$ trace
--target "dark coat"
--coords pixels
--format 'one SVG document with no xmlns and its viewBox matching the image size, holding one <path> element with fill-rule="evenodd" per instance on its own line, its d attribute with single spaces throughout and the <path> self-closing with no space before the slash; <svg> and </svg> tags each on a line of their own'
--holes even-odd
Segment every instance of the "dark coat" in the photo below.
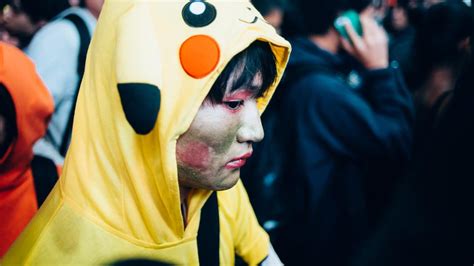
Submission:
<svg viewBox="0 0 474 266">
<path fill-rule="evenodd" d="M 283 262 L 292 265 L 310 262 L 315 265 L 343 265 L 356 244 L 367 236 L 371 227 L 387 199 L 387 194 L 393 185 L 394 178 L 398 176 L 409 160 L 412 146 L 413 105 L 411 96 L 405 86 L 398 69 L 392 67 L 385 69 L 361 72 L 359 85 L 352 64 L 347 64 L 343 57 L 331 54 L 319 48 L 307 39 L 301 38 L 292 41 L 293 51 L 287 71 L 286 78 L 275 97 L 275 101 L 264 116 L 264 128 L 273 150 L 258 155 L 277 157 L 278 170 L 279 202 L 282 206 L 281 217 L 276 218 L 280 225 L 272 236 L 275 247 Z M 301 73 L 302 65 L 312 65 L 314 69 Z M 268 129 L 265 124 L 272 116 L 277 118 Z"/>
</svg>

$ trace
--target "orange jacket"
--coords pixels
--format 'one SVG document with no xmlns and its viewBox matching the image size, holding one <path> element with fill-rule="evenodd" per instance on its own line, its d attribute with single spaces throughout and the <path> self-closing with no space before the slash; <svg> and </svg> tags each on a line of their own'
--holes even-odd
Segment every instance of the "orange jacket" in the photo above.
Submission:
<svg viewBox="0 0 474 266">
<path fill-rule="evenodd" d="M 21 51 L 14 47 L 0 42 L 0 82 L 4 85 L 11 96 L 15 107 L 16 117 L 17 135 L 6 152 L 0 159 L 0 257 L 2 257 L 36 212 L 37 208 L 37 202 L 32 173 L 30 167 L 30 163 L 33 157 L 32 147 L 35 142 L 45 134 L 48 123 L 54 108 L 52 97 L 38 76 L 32 62 Z"/>
</svg>

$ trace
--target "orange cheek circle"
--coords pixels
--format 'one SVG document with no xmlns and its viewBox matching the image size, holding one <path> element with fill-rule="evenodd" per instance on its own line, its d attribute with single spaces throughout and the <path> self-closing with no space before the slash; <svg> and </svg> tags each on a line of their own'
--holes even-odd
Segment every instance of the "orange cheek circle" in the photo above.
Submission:
<svg viewBox="0 0 474 266">
<path fill-rule="evenodd" d="M 212 38 L 206 35 L 196 35 L 187 39 L 182 45 L 180 49 L 180 61 L 182 66 L 186 73 L 192 77 L 197 79 L 202 78 L 206 76 L 212 72 L 216 67 L 218 63 L 220 56 L 220 50 L 218 45 L 216 41 Z"/>
</svg>

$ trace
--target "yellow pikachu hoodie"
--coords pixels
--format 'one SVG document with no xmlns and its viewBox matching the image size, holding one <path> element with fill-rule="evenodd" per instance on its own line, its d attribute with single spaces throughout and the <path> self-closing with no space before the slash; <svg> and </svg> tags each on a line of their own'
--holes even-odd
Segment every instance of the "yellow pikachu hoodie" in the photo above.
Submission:
<svg viewBox="0 0 474 266">
<path fill-rule="evenodd" d="M 258 101 L 260 112 L 264 110 L 281 77 L 289 57 L 290 45 L 268 24 L 247 0 L 176 1 L 166 0 L 106 0 L 88 53 L 85 73 L 77 102 L 72 139 L 61 178 L 38 213 L 3 259 L 3 265 L 20 264 L 58 265 L 69 264 L 93 265 L 109 263 L 128 258 L 145 258 L 178 264 L 199 265 L 197 238 L 202 208 L 212 191 L 194 190 L 188 203 L 188 226 L 184 226 L 181 212 L 175 148 L 177 139 L 187 130 L 214 82 L 231 58 L 258 39 L 269 42 L 276 58 L 278 75 L 277 80 Z M 269 238 L 258 224 L 242 183 L 226 191 L 217 192 L 219 231 L 219 264 L 233 265 L 235 252 L 251 265 L 260 263 L 268 254 Z"/>
</svg>

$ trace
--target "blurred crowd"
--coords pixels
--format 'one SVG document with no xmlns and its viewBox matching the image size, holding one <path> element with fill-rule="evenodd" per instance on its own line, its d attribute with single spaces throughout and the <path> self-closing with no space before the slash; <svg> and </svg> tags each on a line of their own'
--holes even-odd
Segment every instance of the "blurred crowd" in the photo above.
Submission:
<svg viewBox="0 0 474 266">
<path fill-rule="evenodd" d="M 99 0 L 72 1 L 64 0 L 39 1 L 34 0 L 1 1 L 1 12 L 0 17 L 1 29 L 2 91 L 0 119 L 0 136 L 6 136 L 0 139 L 0 157 L 2 158 L 0 166 L 1 185 L 0 194 L 0 212 L 2 217 L 9 217 L 0 221 L 0 256 L 4 254 L 13 241 L 23 229 L 50 192 L 60 174 L 72 130 L 73 112 L 80 82 L 82 78 L 87 50 L 103 1 Z"/>
<path fill-rule="evenodd" d="M 380 1 L 357 0 L 301 1 L 253 1 L 257 7 L 292 44 L 293 50 L 283 81 L 262 118 L 265 134 L 264 140 L 256 145 L 255 156 L 243 170 L 242 177 L 259 220 L 269 233 L 273 244 L 282 261 L 290 265 L 373 265 L 459 265 L 473 261 L 472 229 L 473 215 L 469 210 L 473 201 L 473 174 L 469 161 L 472 142 L 468 132 L 472 132 L 472 96 L 467 96 L 472 89 L 472 54 L 473 13 L 469 3 L 461 1 L 418 1 L 414 0 Z M 345 27 L 339 27 L 341 20 Z"/>
<path fill-rule="evenodd" d="M 276 252 L 286 265 L 458 265 L 474 263 L 474 215 L 472 211 L 474 200 L 474 170 L 470 153 L 474 150 L 474 70 L 472 62 L 472 38 L 474 31 L 474 14 L 469 1 L 453 0 L 252 0 L 253 4 L 271 25 L 292 44 L 292 54 L 283 80 L 262 118 L 266 138 L 254 147 L 254 155 L 242 171 L 241 177 L 260 223 L 269 234 Z M 0 18 L 0 226 L 0 259 L 45 199 L 59 177 L 71 136 L 75 104 L 83 74 L 88 46 L 104 0 L 2 0 Z"/>
</svg>

